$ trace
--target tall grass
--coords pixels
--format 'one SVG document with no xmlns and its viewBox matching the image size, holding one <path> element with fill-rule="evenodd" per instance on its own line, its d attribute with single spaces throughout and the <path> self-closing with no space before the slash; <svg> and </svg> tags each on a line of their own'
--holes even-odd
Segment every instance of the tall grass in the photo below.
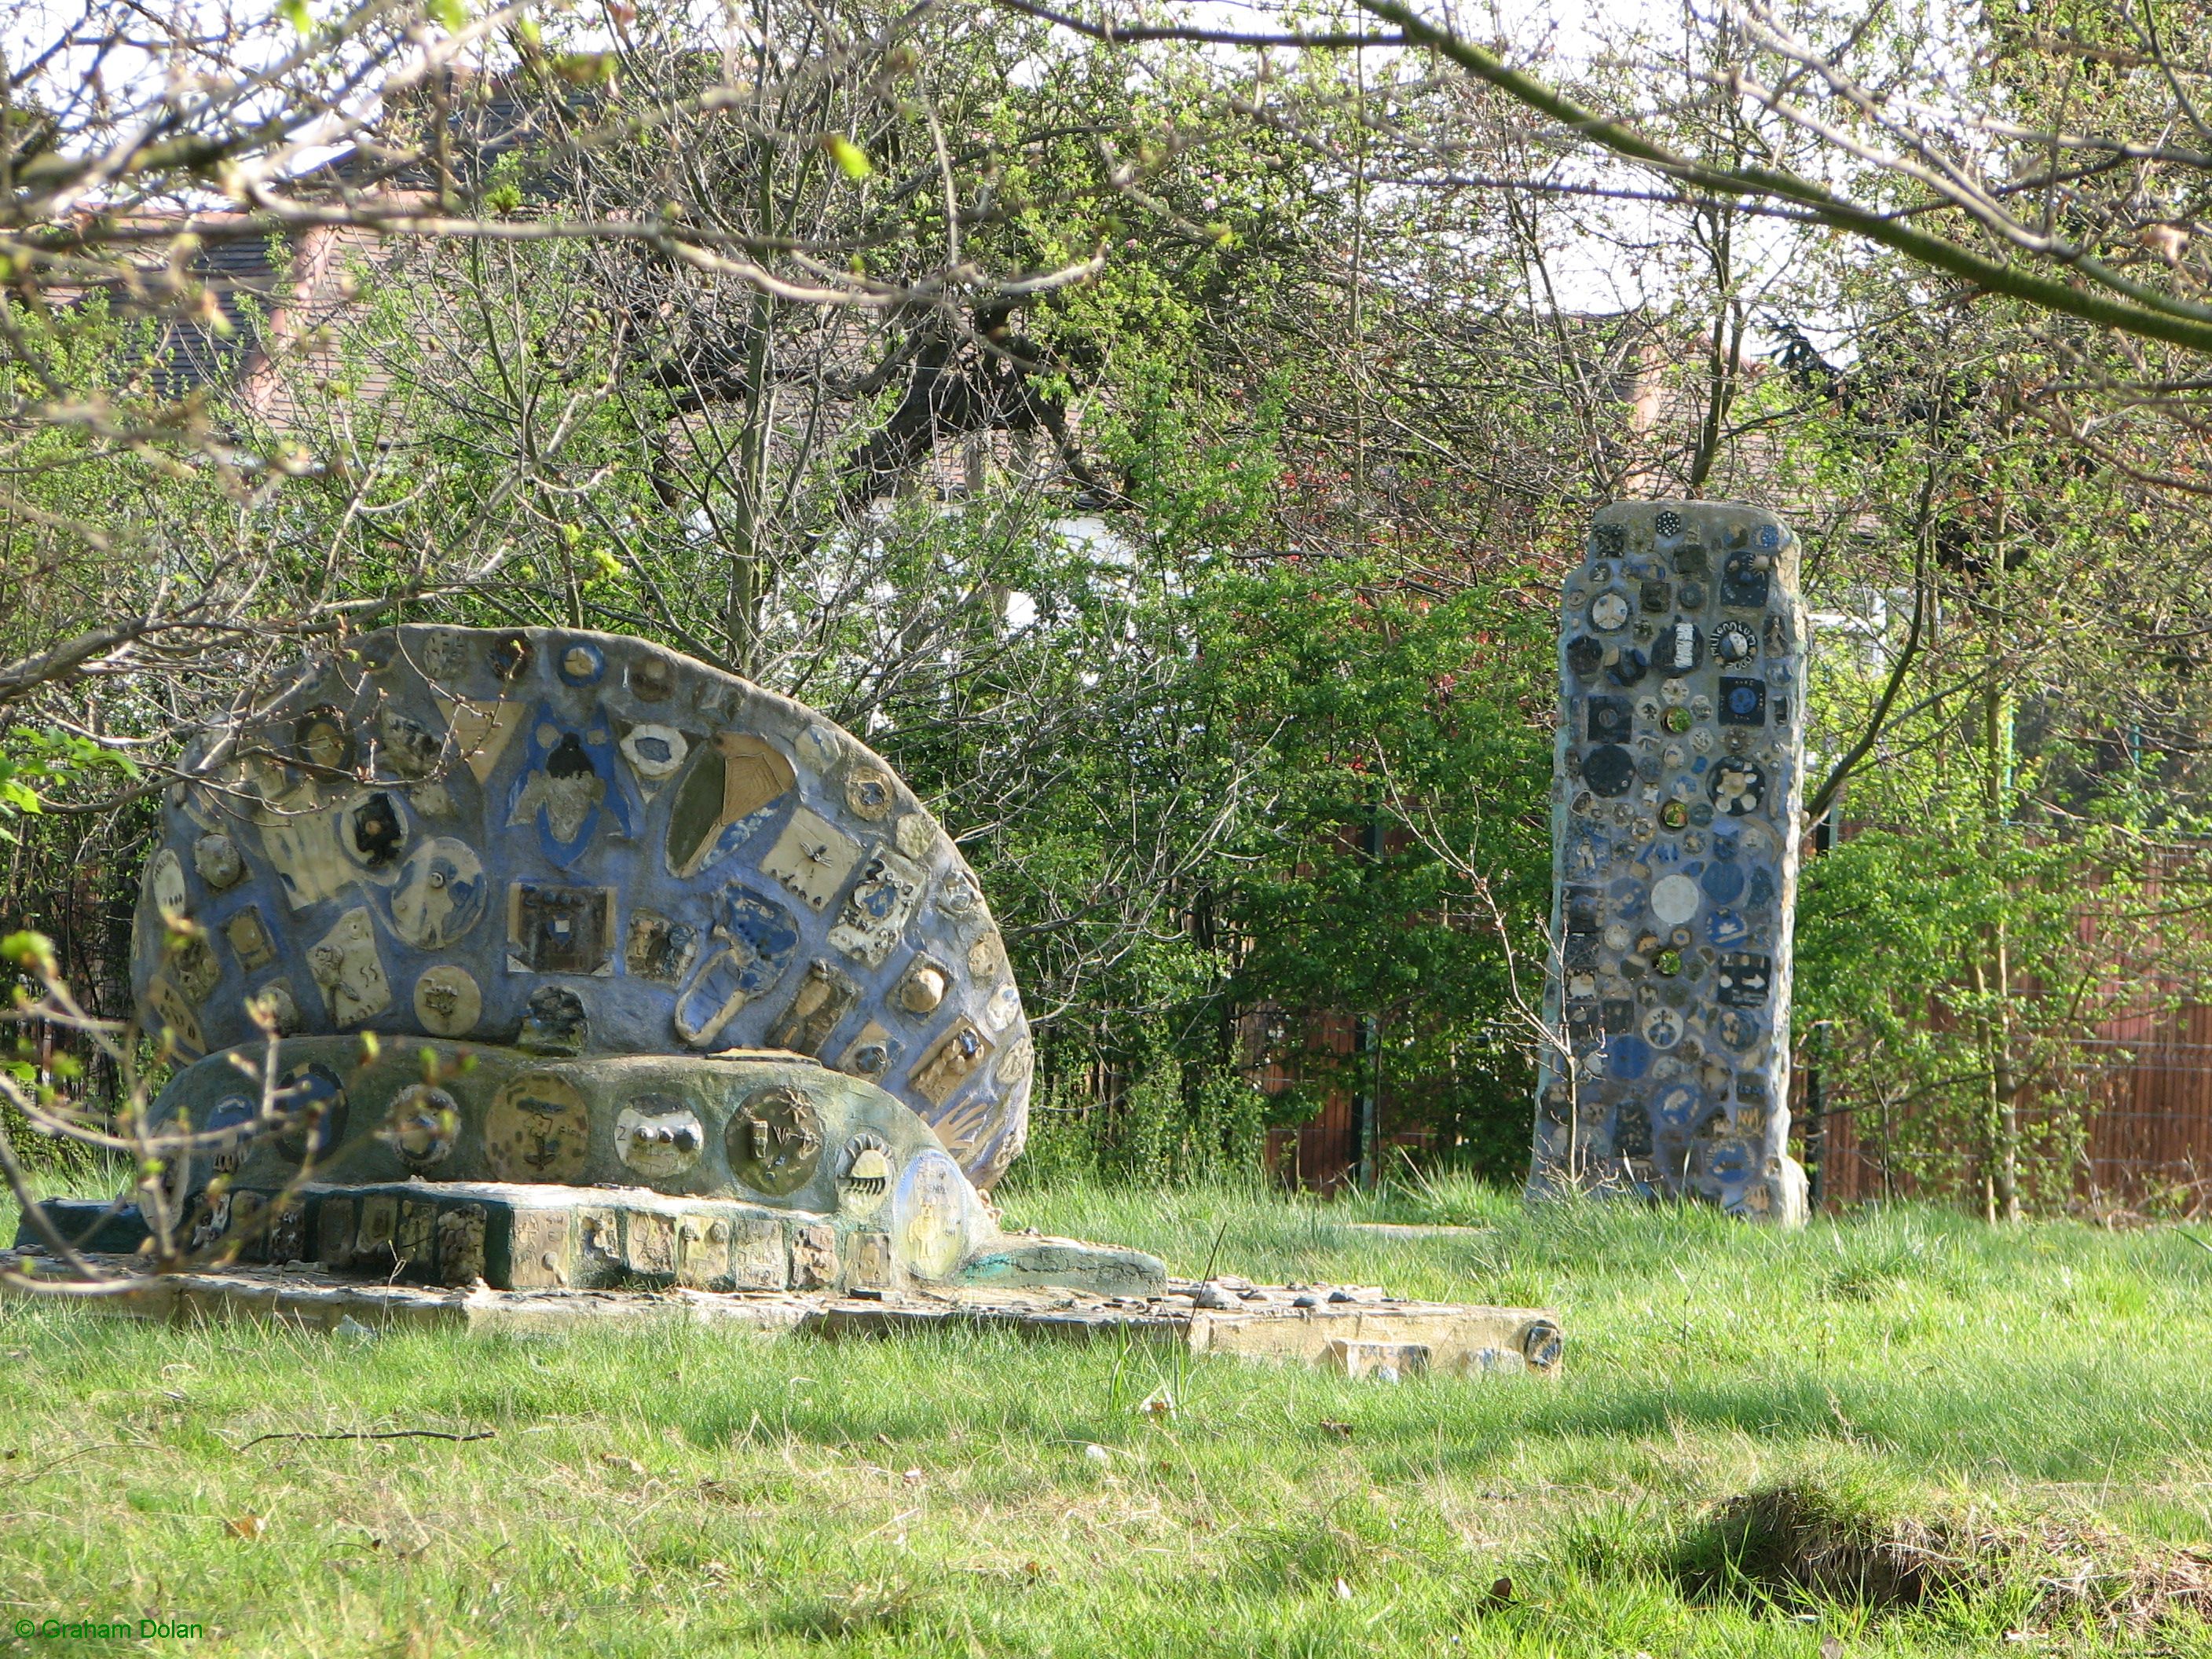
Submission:
<svg viewBox="0 0 2212 1659">
<path fill-rule="evenodd" d="M 1831 1636 L 1849 1653 L 2212 1652 L 2198 1623 L 2051 1613 L 2027 1555 L 1896 1612 L 1714 1566 L 1740 1547 L 1726 1500 L 1784 1488 L 1875 1536 L 1922 1517 L 1996 1516 L 2005 1525 L 2065 1524 L 2105 1540 L 2112 1572 L 2206 1538 L 2212 1498 L 2212 1256 L 2176 1230 L 2108 1233 L 2062 1222 L 1997 1231 L 1940 1212 L 1899 1210 L 1777 1235 L 1698 1211 L 1570 1204 L 1534 1210 L 1479 1185 L 1447 1183 L 1336 1206 L 1209 1185 L 1152 1194 L 1079 1183 L 1012 1194 L 1008 1222 L 1155 1249 L 1179 1272 L 1384 1285 L 1402 1294 L 1559 1307 L 1570 1335 L 1563 1379 L 1370 1383 L 1108 1344 L 1078 1348 L 955 1333 L 891 1342 L 767 1342 L 699 1328 L 556 1340 L 402 1335 L 368 1342 L 240 1328 L 149 1329 L 45 1306 L 1 1310 L 1 1620 L 115 1607 L 198 1619 L 227 1653 L 429 1653 L 1814 1655 Z M 495 1434 L 485 1441 L 260 1441 L 255 1435 L 407 1427 Z M 1352 1224 L 1415 1216 L 1477 1231 L 1381 1238 Z"/>
</svg>

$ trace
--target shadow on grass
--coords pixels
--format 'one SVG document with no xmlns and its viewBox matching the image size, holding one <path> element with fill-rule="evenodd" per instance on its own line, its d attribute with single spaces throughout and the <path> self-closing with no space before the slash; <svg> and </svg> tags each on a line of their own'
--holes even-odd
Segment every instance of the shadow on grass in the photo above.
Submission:
<svg viewBox="0 0 2212 1659">
<path fill-rule="evenodd" d="M 927 1621 L 930 1610 L 925 1598 L 904 1583 L 890 1581 L 853 1585 L 828 1594 L 797 1596 L 770 1610 L 766 1623 L 773 1632 L 816 1641 L 854 1642 L 902 1637 L 918 1630 Z"/>
<path fill-rule="evenodd" d="M 1765 1487 L 1719 1502 L 1674 1532 L 1655 1561 L 1692 1601 L 1728 1600 L 1785 1608 L 1841 1605 L 1875 1614 L 1935 1611 L 1953 1625 L 1978 1624 L 1998 1631 L 2048 1629 L 2069 1624 L 2134 1633 L 2164 1626 L 2202 1635 L 2212 1607 L 2212 1556 L 2126 1538 L 2109 1529 L 2017 1505 L 1932 1498 L 1861 1468 L 1824 1478 Z"/>
</svg>

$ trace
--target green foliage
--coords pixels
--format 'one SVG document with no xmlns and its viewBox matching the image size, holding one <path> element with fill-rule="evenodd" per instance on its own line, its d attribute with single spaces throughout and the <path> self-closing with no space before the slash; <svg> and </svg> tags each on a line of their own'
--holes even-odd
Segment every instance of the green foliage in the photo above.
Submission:
<svg viewBox="0 0 2212 1659">
<path fill-rule="evenodd" d="M 2106 1083 L 2132 1058 L 2116 1030 L 2150 1030 L 2205 986 L 2207 942 L 2195 919 L 2203 878 L 2201 781 L 2189 749 L 2160 749 L 2198 715 L 2187 669 L 2136 648 L 2128 632 L 2087 618 L 2182 602 L 2159 589 L 2185 574 L 2146 574 L 2129 541 L 2100 532 L 2128 512 L 2111 477 L 2051 477 L 2045 453 L 1985 410 L 1942 432 L 1909 433 L 1878 448 L 1857 485 L 1881 512 L 1919 516 L 1923 548 L 1894 607 L 1917 603 L 1942 622 L 1923 621 L 1914 655 L 1898 658 L 1911 633 L 1893 617 L 1882 653 L 1862 659 L 1847 638 L 1812 684 L 1815 751 L 1858 741 L 1895 677 L 1904 690 L 1842 795 L 1854 832 L 1806 867 L 1798 934 L 1798 1031 L 1821 1028 L 1823 1078 L 1856 1115 L 1860 1141 L 1917 1191 L 1959 1194 L 1988 1212 L 2071 1203 L 2082 1189 L 2081 1153 Z M 1965 468 L 2013 490 L 2011 521 L 1995 524 L 1970 500 L 1927 517 L 1929 483 Z M 1820 465 L 1849 466 L 1867 434 L 1838 428 L 1812 445 L 1834 444 Z"/>
<path fill-rule="evenodd" d="M 2015 826 L 1992 848 L 1971 819 L 1962 824 L 1928 823 L 1915 832 L 1875 828 L 1846 842 L 1812 868 L 1800 916 L 1800 1022 L 1829 1022 L 1838 1034 L 1822 1054 L 1829 1079 L 1862 1103 L 1861 1135 L 1876 1140 L 1897 1174 L 1933 1192 L 1966 1190 L 1986 1163 L 1991 1027 L 2002 1018 L 2012 1024 L 2003 1058 L 2035 1096 L 2023 1149 L 2032 1201 L 2062 1206 L 2071 1199 L 2093 1089 L 2102 1070 L 2127 1056 L 2083 1049 L 2115 1003 L 2113 976 L 2127 1005 L 2154 1012 L 2171 998 L 2126 969 L 2150 951 L 2166 973 L 2185 972 L 2195 951 L 2185 936 L 2165 943 L 2120 936 L 2149 901 L 2127 867 L 2100 858 L 2095 842 L 2050 840 Z M 2032 967 L 2036 982 L 2006 994 L 1976 975 L 1984 951 L 2001 927 L 2018 963 Z M 2091 930 L 2089 919 L 2112 916 L 2117 925 Z"/>
<path fill-rule="evenodd" d="M 2212 611 L 2183 507 L 2140 482 L 2170 431 L 2141 409 L 2094 426 L 2100 450 L 2055 444 L 2037 399 L 2129 365 L 2002 303 L 1954 304 L 1925 273 L 1821 239 L 1763 264 L 1732 209 L 1701 202 L 1650 244 L 1655 293 L 1628 318 L 1565 316 L 1547 262 L 1558 242 L 1602 222 L 1468 181 L 1526 165 L 1492 106 L 1412 58 L 1312 52 L 1251 85 L 1194 46 L 1092 46 L 1011 13 L 832 8 L 879 56 L 792 77 L 788 119 L 738 118 L 726 100 L 678 132 L 665 125 L 719 64 L 688 13 L 644 7 L 619 54 L 574 19 L 520 26 L 517 97 L 550 100 L 455 207 L 682 222 L 728 251 L 798 248 L 823 270 L 935 283 L 954 241 L 987 272 L 1048 270 L 1104 256 L 1016 305 L 933 297 L 863 312 L 832 310 L 599 238 L 343 242 L 347 303 L 272 357 L 250 404 L 219 387 L 164 397 L 156 331 L 94 298 L 65 314 L 0 301 L 70 406 L 97 422 L 32 422 L 15 468 L 24 512 L 0 532 L 0 661 L 18 660 L 162 594 L 212 594 L 213 640 L 316 635 L 403 620 L 598 626 L 648 635 L 825 709 L 921 790 L 978 868 L 1042 1036 L 1034 1161 L 1158 1184 L 1208 1179 L 1250 1155 L 1264 1127 L 1374 1087 L 1390 1132 L 1417 1131 L 1445 1164 L 1510 1179 L 1527 1144 L 1528 1030 L 1547 898 L 1553 577 L 1589 507 L 1616 492 L 1785 501 L 1814 604 L 1887 622 L 1824 644 L 1806 693 L 1814 785 L 1862 745 L 1845 815 L 1865 831 L 1808 864 L 1800 931 L 1798 1032 L 1820 1025 L 1832 1095 L 1922 1188 L 1996 1208 L 2000 1172 L 2023 1202 L 2065 1203 L 2100 1068 L 2124 1052 L 2094 1042 L 2117 1016 L 2158 1014 L 2197 985 L 2200 809 L 2212 684 L 2179 620 Z M 15 835 L 43 793 L 83 799 L 201 710 L 221 717 L 252 653 L 227 642 L 71 694 L 0 744 L 0 835 Z M 1758 319 L 1831 321 L 1846 366 L 1759 372 Z M 111 897 L 127 887 L 133 819 L 89 859 L 50 819 L 38 855 Z M 1665 117 L 1682 149 L 1728 161 L 1754 132 L 1700 102 Z M 1377 1048 L 1348 1056 L 1308 1039 L 1370 1021 Z M 553 143 L 587 109 L 620 143 Z M 1291 1079 L 1271 1104 L 1252 1085 L 1270 1068 Z M 1769 122 L 1775 160 L 1808 142 Z"/>
<path fill-rule="evenodd" d="M 0 841 L 16 838 L 8 823 L 9 817 L 41 811 L 40 791 L 59 789 L 103 779 L 136 781 L 142 774 L 134 758 L 90 738 L 73 734 L 17 726 L 8 731 L 0 745 Z"/>
<path fill-rule="evenodd" d="M 1231 1188 L 1255 1180 L 1260 1170 L 1264 1134 L 1282 1103 L 1270 1101 L 1236 1069 L 1188 1060 L 1159 1022 L 1152 1022 L 1121 1047 L 1114 1075 L 1120 1085 L 1100 1097 L 1088 1079 L 1060 1074 L 1032 1102 L 1029 1145 L 1012 1176 L 1012 1191 L 1023 1192 L 1091 1182 L 1125 1183 L 1147 1191 L 1199 1185 Z"/>
</svg>

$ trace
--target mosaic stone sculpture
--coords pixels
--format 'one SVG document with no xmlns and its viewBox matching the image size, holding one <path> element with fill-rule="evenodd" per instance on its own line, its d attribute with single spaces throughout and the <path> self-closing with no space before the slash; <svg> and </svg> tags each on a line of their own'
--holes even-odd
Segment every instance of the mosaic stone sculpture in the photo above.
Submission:
<svg viewBox="0 0 2212 1659">
<path fill-rule="evenodd" d="M 364 635 L 343 657 L 308 664 L 258 724 L 222 755 L 189 754 L 184 769 L 206 781 L 173 787 L 137 917 L 133 981 L 149 1026 L 168 1028 L 188 1054 L 253 1040 L 247 999 L 273 997 L 286 1029 L 302 1033 L 375 1032 L 515 1043 L 548 1053 L 681 1054 L 757 1046 L 792 1050 L 884 1087 L 922 1115 L 976 1182 L 988 1188 L 1022 1147 L 1032 1052 L 1020 997 L 977 882 L 944 833 L 878 757 L 807 708 L 647 643 L 598 634 L 408 627 Z M 204 937 L 173 949 L 163 913 L 198 921 Z"/>
<path fill-rule="evenodd" d="M 804 706 L 642 641 L 580 631 L 408 627 L 375 632 L 303 667 L 248 728 L 188 754 L 143 887 L 132 965 L 143 1023 L 196 1056 L 155 1103 L 157 1121 L 235 1133 L 174 1175 L 204 1240 L 255 1218 L 257 1249 L 514 1285 L 666 1280 L 718 1288 L 891 1282 L 1158 1283 L 1152 1258 L 1064 1243 L 1000 1240 L 980 1194 L 1021 1150 L 1034 1053 L 1018 988 L 977 881 L 938 824 L 878 756 Z M 253 1006 L 283 1033 L 280 1133 L 252 1079 L 265 1043 Z"/>
<path fill-rule="evenodd" d="M 1555 889 L 1544 1013 L 1552 1036 L 1540 1059 L 1531 1194 L 1576 1188 L 1706 1200 L 1733 1213 L 1788 1223 L 1804 1218 L 1804 1174 L 1786 1152 L 1791 942 L 1798 861 L 1807 621 L 1798 592 L 1799 546 L 1787 527 L 1765 510 L 1723 502 L 1616 503 L 1596 515 L 1584 561 L 1564 584 L 1553 821 Z"/>
</svg>

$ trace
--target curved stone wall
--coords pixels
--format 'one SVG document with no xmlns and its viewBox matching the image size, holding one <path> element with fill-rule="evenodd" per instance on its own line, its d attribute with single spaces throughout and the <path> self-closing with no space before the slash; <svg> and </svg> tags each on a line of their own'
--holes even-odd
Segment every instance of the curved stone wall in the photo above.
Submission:
<svg viewBox="0 0 2212 1659">
<path fill-rule="evenodd" d="M 259 1039 L 247 1003 L 258 999 L 286 1034 L 384 1033 L 508 1044 L 541 1055 L 690 1054 L 765 1048 L 801 1054 L 885 1089 L 927 1121 L 973 1181 L 988 1187 L 1022 1148 L 1034 1052 L 1018 991 L 978 882 L 942 830 L 878 756 L 806 707 L 644 641 L 586 631 L 408 626 L 371 633 L 307 664 L 237 732 L 195 746 L 166 799 L 162 836 L 144 880 L 132 962 L 141 1018 L 191 1056 Z"/>
</svg>

